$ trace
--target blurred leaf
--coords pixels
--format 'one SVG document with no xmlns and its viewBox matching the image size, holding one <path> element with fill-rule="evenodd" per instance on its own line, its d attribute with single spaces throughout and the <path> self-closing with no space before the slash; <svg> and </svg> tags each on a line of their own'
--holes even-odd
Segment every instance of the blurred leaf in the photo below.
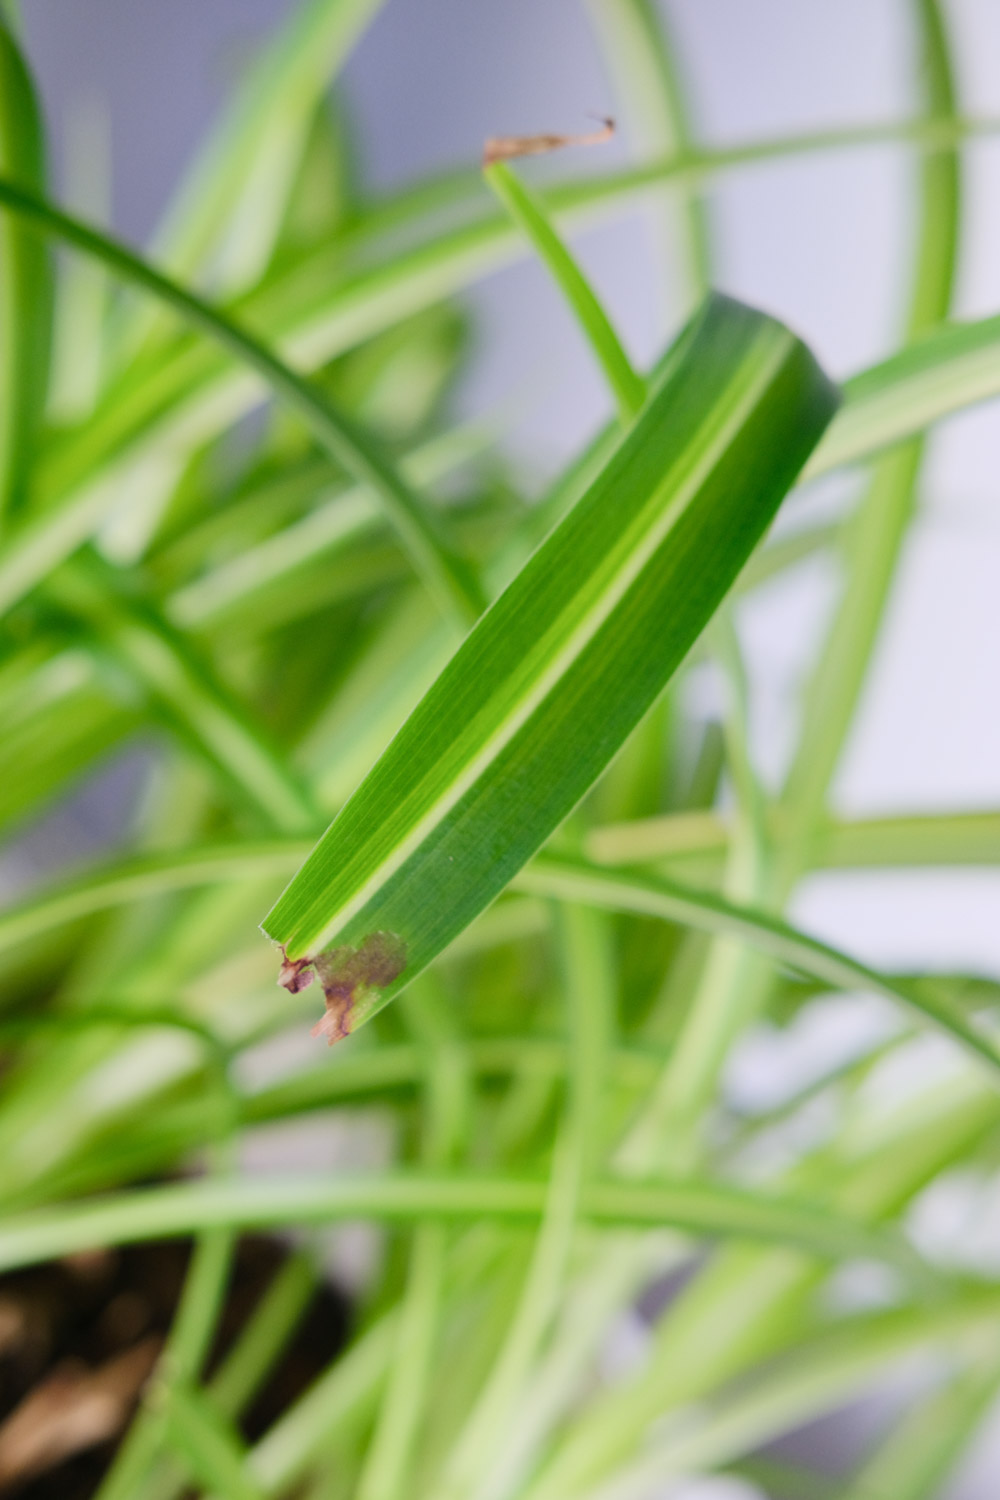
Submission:
<svg viewBox="0 0 1000 1500">
<path fill-rule="evenodd" d="M 825 823 L 816 833 L 813 863 L 820 868 L 866 868 L 996 864 L 1000 856 L 1000 812 L 974 812 L 906 815 Z M 724 853 L 730 834 L 730 822 L 715 811 L 704 810 L 609 824 L 592 829 L 586 836 L 587 855 L 599 862 L 623 864 L 684 860 L 689 857 L 713 857 Z M 769 832 L 776 841 L 783 837 L 782 813 L 774 812 L 769 820 Z"/>
<path fill-rule="evenodd" d="M 633 368 L 608 318 L 585 277 L 558 235 L 542 202 L 503 160 L 484 167 L 484 178 L 535 249 L 559 287 L 603 372 L 616 401 L 620 421 L 625 425 L 639 412 L 645 398 L 645 383 Z"/>
<path fill-rule="evenodd" d="M 1000 395 L 1000 316 L 975 322 L 945 325 L 925 335 L 899 353 L 845 382 L 845 406 L 803 471 L 803 481 L 869 456 L 919 433 L 944 417 Z"/>
<path fill-rule="evenodd" d="M 465 223 L 398 245 L 395 238 L 401 224 L 419 230 L 421 214 L 440 197 L 442 185 L 433 182 L 400 195 L 400 201 L 374 207 L 351 232 L 344 256 L 324 245 L 276 268 L 230 310 L 244 325 L 259 329 L 295 367 L 313 368 L 512 261 L 523 249 L 523 241 L 503 215 L 484 216 L 476 174 L 466 179 Z M 64 499 L 93 480 L 96 472 L 127 450 L 150 439 L 180 432 L 185 442 L 206 441 L 259 400 L 259 387 L 213 348 L 187 337 L 130 368 L 111 386 L 92 422 L 54 448 L 45 465 L 44 490 L 49 499 Z M 899 139 L 931 151 L 962 138 L 976 127 L 960 122 L 918 122 L 770 141 L 712 151 L 563 185 L 543 195 L 550 210 L 569 227 L 617 214 L 666 181 L 688 177 L 699 179 L 723 167 L 804 152 Z M 449 179 L 444 196 L 449 203 L 456 197 Z M 83 526 L 84 498 L 77 497 Z"/>
<path fill-rule="evenodd" d="M 870 990 L 916 1010 L 987 1062 L 993 1071 L 1000 1071 L 1000 1049 L 986 1030 L 977 1029 L 955 998 L 938 986 L 912 985 L 877 972 L 766 913 L 664 880 L 543 854 L 518 877 L 518 888 L 535 894 L 680 922 L 723 936 L 741 938 L 747 945 L 842 989 Z"/>
<path fill-rule="evenodd" d="M 5 214 L 0 225 L 0 515 L 21 506 L 25 500 L 36 438 L 46 401 L 50 345 L 52 284 L 45 240 L 34 226 Z M 45 193 L 45 177 L 43 131 L 34 86 L 8 24 L 0 18 L 0 174 L 36 193 Z"/>
<path fill-rule="evenodd" d="M 189 275 L 208 264 L 210 285 L 219 293 L 234 293 L 260 276 L 270 258 L 324 93 L 382 0 L 310 0 L 292 7 L 286 20 L 247 72 L 218 123 L 206 142 L 154 242 L 153 253 L 176 273 Z"/>
<path fill-rule="evenodd" d="M 998 1310 L 995 1294 L 972 1294 L 935 1309 L 906 1308 L 850 1318 L 777 1361 L 766 1373 L 703 1406 L 690 1423 L 668 1431 L 633 1463 L 622 1465 L 603 1494 L 612 1500 L 637 1500 L 667 1478 L 716 1468 L 754 1450 L 783 1433 L 844 1407 L 920 1351 L 946 1352 L 981 1335 L 984 1323 L 996 1331 Z M 568 1462 L 548 1472 L 525 1492 L 531 1500 L 554 1500 L 554 1496 L 576 1495 L 582 1487 L 583 1473 L 572 1474 Z"/>
<path fill-rule="evenodd" d="M 315 826 L 318 816 L 309 793 L 243 707 L 230 694 L 184 639 L 122 591 L 115 574 L 92 554 L 70 562 L 48 585 L 48 592 L 87 623 L 101 649 L 110 653 L 164 716 L 171 727 L 189 741 L 250 807 L 276 828 L 288 832 Z"/>
<path fill-rule="evenodd" d="M 0 739 L 0 826 L 23 821 L 54 796 L 70 791 L 96 762 L 144 727 L 139 705 L 116 693 L 97 663 L 81 643 L 70 646 L 53 641 L 51 649 L 14 654 L 0 671 L 0 722 L 5 727 Z"/>
<path fill-rule="evenodd" d="M 1000 1380 L 995 1351 L 988 1350 L 927 1397 L 918 1398 L 845 1488 L 838 1491 L 838 1500 L 933 1500 L 958 1463 L 971 1438 L 996 1399 Z"/>
<path fill-rule="evenodd" d="M 166 1428 L 167 1440 L 184 1461 L 197 1482 L 225 1500 L 262 1500 L 264 1492 L 253 1480 L 246 1465 L 246 1451 L 235 1428 L 216 1407 L 210 1395 L 193 1388 L 173 1385 L 166 1398 Z"/>
<path fill-rule="evenodd" d="M 517 1224 L 538 1224 L 546 1209 L 547 1183 L 536 1178 L 502 1178 L 470 1173 L 402 1173 L 387 1175 L 241 1177 L 134 1191 L 99 1201 L 59 1205 L 7 1217 L 0 1231 L 0 1268 L 7 1270 L 99 1245 L 138 1242 L 216 1228 L 243 1228 L 322 1223 L 370 1217 L 404 1221 L 429 1218 L 459 1221 L 488 1217 Z M 792 1244 L 825 1258 L 872 1257 L 921 1274 L 919 1258 L 890 1232 L 869 1228 L 810 1204 L 708 1183 L 648 1183 L 596 1181 L 581 1189 L 580 1217 L 609 1226 L 675 1227 L 696 1234 Z"/>
<path fill-rule="evenodd" d="M 52 365 L 49 417 L 54 423 L 78 422 L 94 409 L 105 372 L 107 324 L 111 287 L 106 270 L 98 263 L 73 257 L 60 267 L 55 290 Z M 68 102 L 70 123 L 66 133 L 64 173 L 68 206 L 92 222 L 105 223 L 111 219 L 111 116 L 105 100 L 92 96 Z"/>
<path fill-rule="evenodd" d="M 483 604 L 478 585 L 462 561 L 452 554 L 439 534 L 439 524 L 410 489 L 379 442 L 354 418 L 334 407 L 315 384 L 302 377 L 222 313 L 161 274 L 117 242 L 77 222 L 10 183 L 0 182 L 0 201 L 41 227 L 107 264 L 128 283 L 140 286 L 255 372 L 308 426 L 321 446 L 359 482 L 370 486 L 379 494 L 417 568 L 440 603 L 466 619 L 477 615 Z M 118 495 L 113 484 L 93 487 L 20 529 L 0 566 L 0 606 L 13 602 L 93 533 Z"/>
<path fill-rule="evenodd" d="M 644 158 L 698 157 L 687 126 L 686 81 L 672 45 L 666 12 L 649 0 L 589 0 L 588 10 L 602 46 L 628 126 L 630 136 Z M 665 192 L 659 216 L 658 255 L 668 264 L 671 251 L 680 261 L 680 299 L 686 307 L 710 290 L 712 258 L 704 202 L 694 190 L 698 184 L 687 181 L 677 185 L 672 196 Z"/>
</svg>

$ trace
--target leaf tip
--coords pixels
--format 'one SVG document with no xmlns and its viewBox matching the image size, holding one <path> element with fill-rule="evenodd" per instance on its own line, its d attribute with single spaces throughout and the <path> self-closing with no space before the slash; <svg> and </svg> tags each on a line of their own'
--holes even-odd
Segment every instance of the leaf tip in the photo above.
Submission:
<svg viewBox="0 0 1000 1500">
<path fill-rule="evenodd" d="M 543 154 L 569 146 L 586 146 L 604 144 L 613 138 L 616 128 L 614 118 L 597 116 L 601 126 L 600 130 L 576 134 L 544 133 L 530 135 L 489 137 L 484 144 L 482 163 L 484 167 L 521 157 Z"/>
<path fill-rule="evenodd" d="M 330 1046 L 347 1036 L 353 1028 L 361 1003 L 367 1007 L 406 969 L 407 945 L 396 933 L 377 931 L 366 935 L 357 947 L 342 945 L 312 957 L 290 960 L 282 947 L 283 961 L 277 982 L 292 993 L 299 993 L 318 977 L 324 991 L 326 1012 L 311 1032 L 314 1037 L 325 1036 Z"/>
</svg>

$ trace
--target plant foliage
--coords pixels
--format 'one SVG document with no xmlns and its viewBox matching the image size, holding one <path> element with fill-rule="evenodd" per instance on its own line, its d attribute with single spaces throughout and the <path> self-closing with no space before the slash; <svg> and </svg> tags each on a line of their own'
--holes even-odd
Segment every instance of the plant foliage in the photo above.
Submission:
<svg viewBox="0 0 1000 1500">
<path fill-rule="evenodd" d="M 378 0 L 297 3 L 238 88 L 144 256 L 54 203 L 36 94 L 14 25 L 0 24 L 0 822 L 15 854 L 34 823 L 106 765 L 132 765 L 143 786 L 116 849 L 74 871 L 55 870 L 0 912 L 0 1270 L 165 1235 L 196 1238 L 171 1337 L 99 1491 L 100 1500 L 183 1495 L 370 1500 L 641 1500 L 677 1476 L 735 1472 L 780 1494 L 825 1494 L 823 1476 L 769 1468 L 759 1450 L 931 1353 L 935 1379 L 835 1492 L 845 1500 L 930 1500 L 948 1480 L 1000 1385 L 1000 1295 L 990 1275 L 928 1251 L 912 1228 L 923 1194 L 955 1171 L 992 1173 L 1000 1120 L 995 985 L 978 975 L 884 974 L 794 926 L 785 908 L 813 870 L 992 864 L 999 844 L 995 809 L 844 820 L 830 797 L 914 511 L 927 428 L 1000 392 L 1000 318 L 947 322 L 960 230 L 962 140 L 994 127 L 963 115 L 937 0 L 913 0 L 924 104 L 910 122 L 705 150 L 694 141 L 671 37 L 653 0 L 593 0 L 596 29 L 646 152 L 632 165 L 532 186 L 532 164 L 504 162 L 372 196 L 353 157 L 336 75 Z M 710 292 L 713 241 L 703 191 L 717 170 L 883 141 L 903 143 L 916 167 L 919 223 L 910 310 L 897 352 L 834 391 L 805 345 L 774 318 Z M 490 425 L 456 425 L 452 397 L 466 370 L 469 319 L 458 294 L 503 263 L 537 253 L 609 384 L 609 424 L 541 496 L 530 496 Z M 798 739 L 777 787 L 757 774 L 740 631 L 741 602 L 819 555 L 839 568 L 840 595 L 804 691 Z M 654 369 L 638 371 L 572 251 L 577 226 L 640 200 L 687 267 L 686 304 Z M 240 1419 L 305 1312 L 324 1235 L 359 1218 L 378 1231 L 349 1342 L 315 1383 L 251 1443 Z M 802 1009 L 857 1005 L 878 1019 L 866 1042 L 758 1111 L 739 1106 L 724 1071 L 750 1033 L 795 1027 Z M 383 1159 L 348 1170 L 271 1175 L 240 1169 L 239 1145 L 275 1123 L 332 1118 L 360 1153 L 369 1116 L 385 1127 Z M 208 1367 L 238 1230 L 307 1228 L 319 1238 L 286 1265 L 219 1370 Z M 851 464 L 865 482 L 844 519 L 766 533 L 803 484 Z M 693 712 L 687 684 L 711 662 L 726 688 L 718 723 Z M 879 1306 L 837 1300 L 859 1264 L 880 1268 Z M 641 1357 L 613 1375 L 607 1351 L 642 1316 Z M 339 1045 L 279 1060 L 325 1008 L 317 1029 Z M 921 1070 L 929 1044 L 948 1065 Z"/>
</svg>

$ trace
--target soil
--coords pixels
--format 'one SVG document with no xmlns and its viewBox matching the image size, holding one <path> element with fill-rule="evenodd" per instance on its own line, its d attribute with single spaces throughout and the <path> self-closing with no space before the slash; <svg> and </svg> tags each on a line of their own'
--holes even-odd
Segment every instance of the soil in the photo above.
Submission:
<svg viewBox="0 0 1000 1500">
<path fill-rule="evenodd" d="M 0 1495 L 25 1500 L 85 1500 L 94 1494 L 131 1417 L 175 1311 L 190 1252 L 190 1243 L 173 1241 L 98 1252 L 0 1277 Z M 319 1286 L 280 1362 L 247 1413 L 241 1427 L 248 1442 L 258 1437 L 328 1364 L 345 1342 L 350 1314 L 346 1301 L 335 1289 Z M 208 1365 L 209 1372 L 225 1354 L 288 1253 L 284 1246 L 268 1238 L 246 1236 L 240 1241 L 217 1340 Z"/>
</svg>

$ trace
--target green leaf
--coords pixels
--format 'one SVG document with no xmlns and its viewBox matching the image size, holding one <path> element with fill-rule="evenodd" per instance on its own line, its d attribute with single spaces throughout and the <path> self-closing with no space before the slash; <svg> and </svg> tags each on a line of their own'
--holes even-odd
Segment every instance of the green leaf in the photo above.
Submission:
<svg viewBox="0 0 1000 1500">
<path fill-rule="evenodd" d="M 369 1413 L 395 1354 L 396 1316 L 391 1312 L 374 1322 L 276 1421 L 249 1454 L 250 1470 L 269 1495 L 285 1495 L 318 1454 L 329 1454 L 361 1415 Z"/>
<path fill-rule="evenodd" d="M 293 1251 L 275 1273 L 211 1380 L 210 1390 L 213 1403 L 225 1416 L 236 1417 L 250 1405 L 281 1358 L 289 1337 L 299 1325 L 317 1290 L 320 1270 L 306 1251 Z"/>
<path fill-rule="evenodd" d="M 467 174 L 456 193 L 453 181 L 424 183 L 369 211 L 344 243 L 349 268 L 345 275 L 332 276 L 329 247 L 323 244 L 273 271 L 238 304 L 240 322 L 265 331 L 295 366 L 315 367 L 507 264 L 523 252 L 523 239 L 503 215 L 484 216 L 477 196 L 478 174 Z M 129 368 L 106 396 L 99 411 L 48 458 L 44 470 L 46 499 L 66 503 L 65 529 L 78 540 L 90 534 L 109 507 L 107 498 L 88 490 L 96 472 L 116 456 L 156 436 L 181 431 L 185 443 L 209 438 L 259 399 L 259 389 L 216 348 L 183 339 L 141 369 Z M 545 202 L 562 227 L 609 218 L 651 195 L 664 183 L 699 182 L 717 171 L 794 154 L 863 148 L 895 140 L 929 152 L 972 135 L 997 133 L 998 121 L 913 121 L 769 140 L 687 154 L 562 185 L 545 194 Z M 474 218 L 398 248 L 393 235 L 403 226 L 412 230 L 429 208 L 442 207 L 442 200 Z"/>
<path fill-rule="evenodd" d="M 967 1009 L 946 987 L 885 976 L 769 915 L 669 881 L 545 854 L 528 866 L 516 879 L 517 888 L 544 897 L 659 918 L 741 940 L 835 989 L 867 988 L 912 1007 L 996 1067 L 1000 1066 L 1000 1055 L 990 1038 L 968 1021 Z M 61 925 L 119 905 L 182 890 L 254 879 L 294 868 L 305 852 L 302 840 L 272 840 L 201 848 L 165 856 L 151 856 L 112 866 L 0 914 L 0 951 L 40 936 Z"/>
<path fill-rule="evenodd" d="M 152 256 L 179 277 L 192 277 L 209 284 L 217 295 L 233 296 L 253 283 L 264 271 L 275 250 L 323 98 L 350 51 L 383 0 L 314 0 L 292 7 L 288 18 L 253 61 L 194 161 L 153 240 Z M 144 306 L 127 315 L 118 331 L 118 351 L 126 352 L 150 337 L 170 331 L 160 309 Z"/>
<path fill-rule="evenodd" d="M 354 417 L 337 409 L 319 388 L 290 367 L 228 317 L 151 266 L 120 243 L 79 222 L 8 180 L 0 180 L 0 204 L 40 228 L 109 266 L 122 280 L 145 290 L 255 373 L 306 425 L 320 445 L 359 482 L 378 494 L 417 570 L 439 602 L 466 620 L 476 617 L 484 603 L 477 582 L 441 538 L 437 522 L 407 484 L 379 442 Z M 20 597 L 96 530 L 116 501 L 116 486 L 104 483 L 73 494 L 70 501 L 21 528 L 9 544 L 0 571 L 0 610 Z"/>
<path fill-rule="evenodd" d="M 56 427 L 84 420 L 95 407 L 105 373 L 111 306 L 111 283 L 104 266 L 81 258 L 60 265 L 55 287 L 48 417 Z M 92 222 L 105 223 L 111 218 L 111 123 L 106 101 L 87 94 L 69 103 L 69 112 L 62 130 L 65 155 L 61 167 L 68 207 Z"/>
<path fill-rule="evenodd" d="M 652 1436 L 648 1447 L 629 1465 L 616 1469 L 614 1495 L 641 1496 L 673 1476 L 701 1472 L 729 1462 L 850 1402 L 923 1350 L 946 1357 L 990 1330 L 995 1338 L 998 1310 L 995 1292 L 975 1292 L 927 1309 L 901 1308 L 848 1318 L 783 1356 L 752 1380 L 740 1383 L 692 1413 L 692 1420 Z M 574 1474 L 555 1467 L 525 1493 L 532 1500 L 563 1500 L 589 1489 L 597 1474 Z"/>
<path fill-rule="evenodd" d="M 665 10 L 650 0 L 589 0 L 588 9 L 627 124 L 630 141 L 645 157 L 699 156 L 689 131 L 685 71 L 676 55 Z M 656 256 L 672 271 L 671 260 L 679 262 L 681 296 L 686 305 L 710 290 L 712 257 L 704 204 L 689 181 L 674 190 L 679 213 L 664 193 L 657 224 Z"/>
<path fill-rule="evenodd" d="M 43 653 L 37 648 L 10 658 L 0 674 L 0 722 L 4 726 L 0 742 L 0 827 L 34 812 L 37 803 L 59 791 L 65 791 L 85 773 L 95 759 L 119 743 L 140 724 L 134 704 L 118 703 L 93 657 L 81 645 L 62 650 L 53 645 Z"/>
<path fill-rule="evenodd" d="M 183 629 L 203 629 L 243 608 L 247 613 L 238 620 L 243 628 L 252 627 L 260 595 L 277 585 L 294 598 L 301 590 L 300 572 L 305 565 L 321 560 L 329 572 L 329 554 L 372 532 L 384 531 L 384 512 L 369 489 L 355 486 L 336 489 L 329 500 L 316 502 L 306 514 L 253 545 L 243 545 L 238 552 L 172 593 L 165 608 L 169 618 Z M 406 480 L 419 488 L 431 483 L 480 453 L 490 438 L 484 430 L 459 428 L 421 446 L 402 460 L 400 467 Z M 289 587 L 289 578 L 295 578 L 296 587 Z"/>
<path fill-rule="evenodd" d="M 505 162 L 495 162 L 484 168 L 484 178 L 544 261 L 571 308 L 579 325 L 604 373 L 617 404 L 620 421 L 626 426 L 642 407 L 645 397 L 645 383 L 632 366 L 604 310 L 583 274 L 556 232 L 543 204 Z"/>
<path fill-rule="evenodd" d="M 196 1183 L 136 1190 L 87 1202 L 63 1204 L 7 1217 L 0 1230 L 0 1269 L 7 1270 L 101 1245 L 139 1242 L 209 1230 L 317 1224 L 362 1218 L 400 1222 L 433 1219 L 459 1223 L 487 1218 L 511 1224 L 539 1224 L 546 1210 L 547 1183 L 537 1178 L 496 1177 L 470 1173 L 401 1173 L 376 1175 L 213 1178 Z M 893 1233 L 863 1225 L 810 1203 L 705 1182 L 646 1183 L 606 1180 L 584 1186 L 580 1200 L 580 1218 L 605 1227 L 674 1227 L 699 1235 L 791 1244 L 830 1260 L 858 1256 L 887 1260 L 917 1275 L 927 1275 L 920 1261 Z"/>
<path fill-rule="evenodd" d="M 288 832 L 315 827 L 318 815 L 306 787 L 300 783 L 245 710 L 217 679 L 205 661 L 200 661 L 184 639 L 121 589 L 118 574 L 92 553 L 73 560 L 48 584 L 48 590 L 93 630 L 98 648 L 111 656 L 162 713 L 166 721 L 246 803 L 275 828 Z"/>
<path fill-rule="evenodd" d="M 941 1493 L 949 1475 L 958 1465 L 975 1432 L 996 1400 L 1000 1377 L 990 1329 L 985 1331 L 983 1352 L 955 1377 L 927 1397 L 918 1400 L 843 1490 L 838 1492 L 838 1500 L 932 1500 Z"/>
<path fill-rule="evenodd" d="M 641 416 L 596 481 L 472 632 L 263 923 L 291 961 L 310 962 L 339 940 L 341 954 L 322 960 L 332 992 L 347 1001 L 348 1024 L 368 1016 L 428 964 L 507 884 L 586 792 L 662 689 L 740 569 L 833 410 L 835 396 L 804 347 L 776 322 L 722 298 L 713 300 L 685 334 Z"/>
<path fill-rule="evenodd" d="M 213 283 L 228 290 L 247 284 L 262 272 L 270 256 L 315 112 L 330 82 L 383 0 L 314 0 L 293 7 L 287 21 L 248 71 L 220 123 L 207 141 L 154 243 L 154 252 L 176 273 L 192 273 L 212 254 Z"/>
<path fill-rule="evenodd" d="M 269 876 L 279 878 L 295 868 L 307 852 L 308 845 L 302 840 L 287 839 L 237 843 L 188 851 L 179 855 L 141 857 L 87 876 L 0 914 L 0 951 L 59 926 L 120 905 L 173 892 Z"/>
<path fill-rule="evenodd" d="M 216 1407 L 209 1396 L 194 1388 L 173 1386 L 167 1394 L 166 1431 L 168 1443 L 183 1459 L 198 1483 L 225 1500 L 261 1500 L 263 1492 L 252 1478 L 245 1462 L 246 1453 L 235 1427 Z"/>
<path fill-rule="evenodd" d="M 845 382 L 845 405 L 803 470 L 803 481 L 867 457 L 922 431 L 944 417 L 1000 395 L 1000 315 L 970 323 L 945 325 L 927 334 L 897 354 Z"/>
<path fill-rule="evenodd" d="M 810 856 L 810 868 L 841 868 L 914 867 L 936 865 L 995 865 L 1000 857 L 1000 813 L 991 810 L 965 813 L 919 814 L 826 823 L 819 827 Z M 599 863 L 627 865 L 656 861 L 713 860 L 724 855 L 731 832 L 730 823 L 716 812 L 699 810 L 599 826 L 585 836 L 587 856 Z M 785 823 L 779 811 L 768 819 L 768 836 L 780 843 Z"/>
<path fill-rule="evenodd" d="M 43 413 L 47 387 L 51 321 L 52 284 L 45 242 L 34 227 L 5 215 L 0 227 L 0 514 L 24 501 L 36 435 Z M 44 154 L 42 126 L 32 81 L 7 24 L 0 19 L 0 173 L 36 192 L 44 192 Z"/>
<path fill-rule="evenodd" d="M 719 935 L 734 937 L 788 965 L 842 990 L 866 989 L 902 1003 L 920 1013 L 1000 1072 L 1000 1050 L 990 1036 L 970 1023 L 963 1008 L 947 993 L 886 976 L 769 915 L 665 880 L 587 865 L 583 862 L 544 854 L 518 877 L 518 888 L 530 893 L 684 923 Z"/>
</svg>

